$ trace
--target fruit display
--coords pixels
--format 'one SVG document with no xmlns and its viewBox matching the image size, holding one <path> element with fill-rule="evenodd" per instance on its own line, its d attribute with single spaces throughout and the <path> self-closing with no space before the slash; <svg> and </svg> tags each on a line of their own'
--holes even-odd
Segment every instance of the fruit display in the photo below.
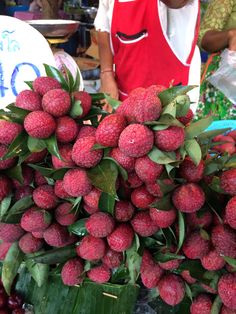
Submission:
<svg viewBox="0 0 236 314">
<path fill-rule="evenodd" d="M 20 92 L 14 104 L 1 111 L 0 130 L 0 258 L 3 262 L 2 271 L 2 281 L 7 293 L 11 293 L 12 284 L 22 269 L 26 269 L 39 287 L 50 282 L 51 273 L 59 275 L 63 286 L 84 288 L 88 283 L 94 283 L 97 287 L 123 285 L 144 287 L 148 291 L 150 303 L 161 300 L 165 307 L 164 313 L 188 313 L 195 314 L 236 313 L 236 131 L 228 129 L 205 131 L 213 121 L 211 117 L 194 122 L 187 92 L 193 88 L 189 86 L 137 88 L 121 103 L 104 94 L 89 94 L 84 91 L 78 91 L 78 82 L 74 80 L 68 70 L 64 76 L 53 67 L 45 66 L 47 76 L 37 78 L 28 84 L 31 89 Z M 103 108 L 105 98 L 114 109 L 109 114 Z M 105 313 L 113 313 L 111 307 Z M 37 313 L 37 304 L 33 304 Z M 129 308 L 126 313 L 133 313 Z"/>
</svg>

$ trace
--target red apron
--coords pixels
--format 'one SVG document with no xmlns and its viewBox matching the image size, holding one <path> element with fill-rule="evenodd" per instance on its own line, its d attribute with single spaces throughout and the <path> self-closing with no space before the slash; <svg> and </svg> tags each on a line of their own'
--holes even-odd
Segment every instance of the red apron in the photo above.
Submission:
<svg viewBox="0 0 236 314">
<path fill-rule="evenodd" d="M 114 52 L 114 60 L 117 84 L 122 95 L 127 94 L 135 88 L 140 87 L 147 87 L 154 84 L 160 84 L 168 87 L 171 84 L 176 85 L 180 84 L 184 85 L 188 84 L 188 80 L 190 65 L 194 52 L 198 34 L 199 17 L 191 51 L 185 65 L 179 60 L 171 48 L 163 32 L 160 20 L 159 11 L 159 1 L 155 0 L 137 0 L 122 2 L 115 0 L 114 5 L 111 30 L 111 36 Z"/>
</svg>

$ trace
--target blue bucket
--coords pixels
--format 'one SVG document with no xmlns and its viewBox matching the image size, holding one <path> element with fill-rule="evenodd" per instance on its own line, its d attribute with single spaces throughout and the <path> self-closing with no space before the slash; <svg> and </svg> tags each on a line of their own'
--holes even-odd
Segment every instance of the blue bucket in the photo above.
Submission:
<svg viewBox="0 0 236 314">
<path fill-rule="evenodd" d="M 205 130 L 207 131 L 219 129 L 230 128 L 233 130 L 236 129 L 236 120 L 216 120 L 218 121 L 213 121 L 213 123 Z"/>
</svg>

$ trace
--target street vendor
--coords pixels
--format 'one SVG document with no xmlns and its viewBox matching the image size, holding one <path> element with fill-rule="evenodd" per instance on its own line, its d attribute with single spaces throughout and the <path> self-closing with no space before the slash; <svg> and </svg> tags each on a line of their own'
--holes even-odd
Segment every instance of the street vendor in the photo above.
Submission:
<svg viewBox="0 0 236 314">
<path fill-rule="evenodd" d="M 199 17 L 199 0 L 116 0 L 100 0 L 98 11 L 95 21 L 95 27 L 98 31 L 98 40 L 101 69 L 101 85 L 102 91 L 108 93 L 114 98 L 125 99 L 131 90 L 138 87 L 147 87 L 154 84 L 159 84 L 165 86 L 195 84 L 199 85 L 200 79 L 200 62 L 199 51 L 196 45 L 198 35 Z"/>
</svg>

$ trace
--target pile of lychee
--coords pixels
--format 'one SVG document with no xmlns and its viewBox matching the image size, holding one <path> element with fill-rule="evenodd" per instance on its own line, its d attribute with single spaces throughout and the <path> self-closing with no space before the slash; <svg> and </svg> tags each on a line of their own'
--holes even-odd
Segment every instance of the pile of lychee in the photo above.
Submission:
<svg viewBox="0 0 236 314">
<path fill-rule="evenodd" d="M 82 284 L 86 278 L 100 284 L 110 281 L 114 272 L 122 266 L 129 270 L 128 252 L 137 244 L 137 254 L 140 258 L 137 281 L 150 289 L 157 289 L 160 297 L 163 301 L 172 306 L 180 304 L 186 295 L 186 284 L 190 288 L 197 285 L 202 289 L 199 295 L 193 295 L 193 300 L 190 310 L 192 314 L 210 314 L 214 300 L 218 294 L 222 302 L 221 314 L 236 313 L 236 201 L 236 163 L 232 161 L 206 175 L 205 170 L 211 159 L 233 157 L 235 152 L 236 131 L 216 136 L 211 139 L 211 154 L 204 154 L 196 164 L 185 149 L 186 127 L 190 125 L 193 115 L 190 108 L 183 114 L 171 118 L 158 95 L 166 89 L 161 86 L 153 86 L 135 89 L 113 112 L 99 118 L 99 123 L 95 126 L 87 117 L 93 105 L 91 96 L 86 92 L 69 92 L 63 89 L 56 79 L 49 77 L 39 77 L 33 81 L 33 89 L 20 92 L 16 99 L 15 106 L 26 111 L 25 117 L 22 123 L 3 117 L 0 122 L 0 168 L 2 172 L 0 179 L 0 200 L 2 201 L 12 194 L 12 203 L 16 202 L 25 197 L 32 196 L 33 204 L 22 213 L 17 223 L 9 223 L 3 220 L 0 224 L 0 260 L 4 259 L 13 242 L 18 241 L 19 247 L 25 254 L 33 254 L 41 250 L 48 251 L 52 248 L 61 248 L 73 244 L 78 256 L 68 260 L 62 267 L 61 275 L 63 283 L 70 286 Z M 98 168 L 103 160 L 112 160 L 117 167 L 118 175 L 115 184 L 114 204 L 112 211 L 102 207 L 100 202 L 103 184 L 94 184 L 90 176 L 91 169 Z M 37 149 L 29 151 L 23 159 L 20 149 L 17 156 L 4 158 L 10 146 L 22 132 L 28 134 L 30 143 L 38 141 Z M 196 260 L 206 272 L 215 275 L 214 287 L 196 277 L 186 262 Z M 219 184 L 216 201 L 221 207 L 221 212 L 216 212 L 208 198 L 206 187 L 211 190 L 211 186 L 217 177 Z M 50 178 L 42 174 L 34 165 L 38 165 L 42 168 L 65 169 L 65 173 L 60 179 Z M 86 235 L 80 236 L 69 232 L 69 227 L 83 218 L 85 222 Z M 44 141 L 53 136 L 56 138 L 60 156 L 51 153 Z M 7 173 L 13 167 L 21 165 L 23 179 L 21 183 Z M 77 117 L 72 106 L 76 101 L 80 101 L 81 110 Z M 80 210 L 74 210 L 74 200 L 81 197 Z M 109 176 L 100 180 L 109 181 Z M 172 234 L 171 241 L 166 236 Z M 185 234 L 181 223 L 185 225 Z M 128 283 L 129 277 L 122 283 Z M 159 157 L 155 159 L 155 151 Z"/>
</svg>

